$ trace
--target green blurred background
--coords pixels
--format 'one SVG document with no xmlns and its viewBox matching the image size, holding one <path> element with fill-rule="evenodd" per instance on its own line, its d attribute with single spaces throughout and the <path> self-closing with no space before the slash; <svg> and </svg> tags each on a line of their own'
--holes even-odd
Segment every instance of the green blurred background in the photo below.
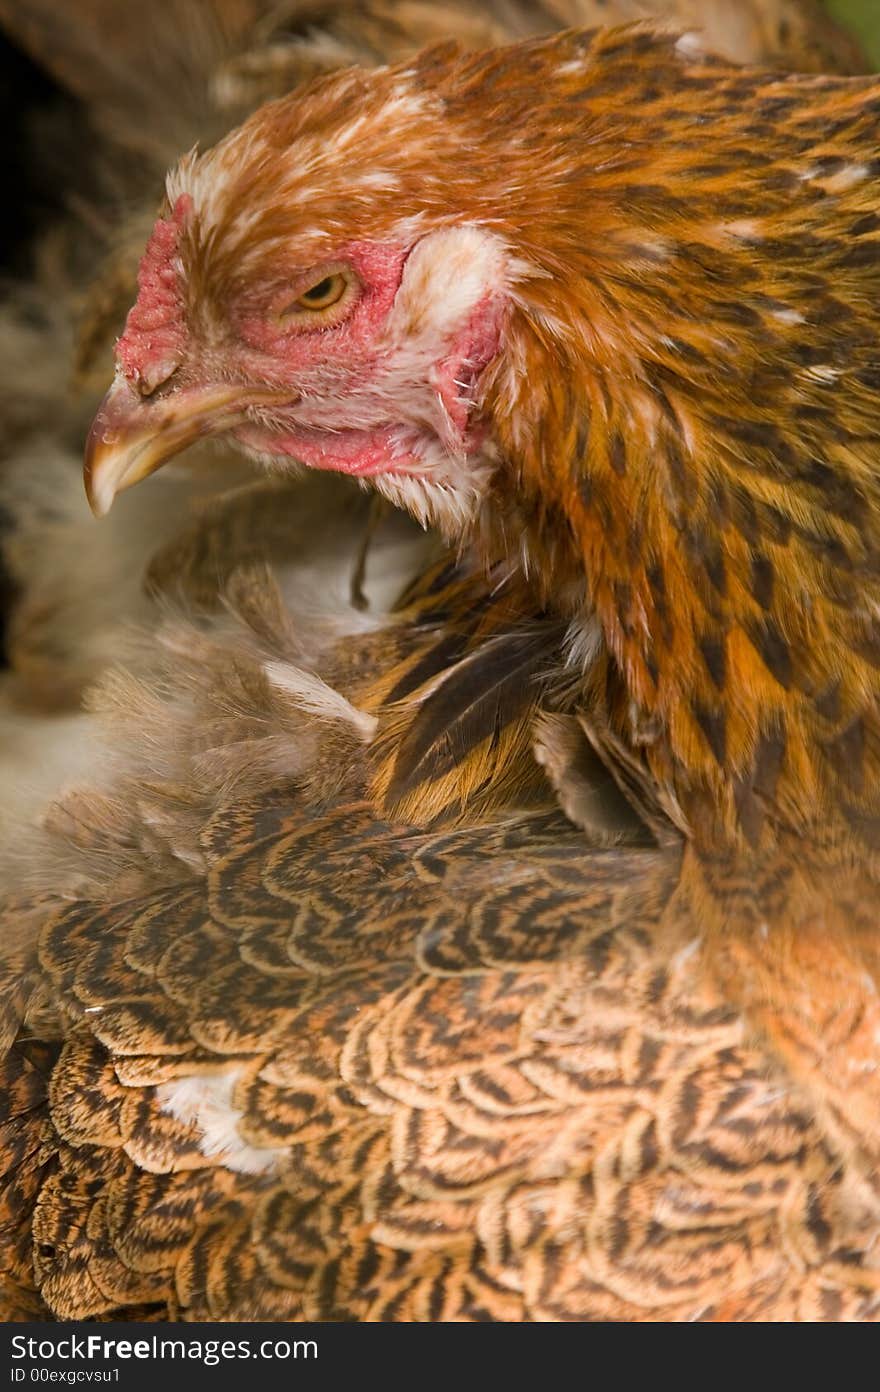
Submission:
<svg viewBox="0 0 880 1392">
<path fill-rule="evenodd" d="M 880 69 L 880 0 L 826 0 L 826 7 L 833 16 L 849 27 L 858 35 L 868 55 L 876 67 Z"/>
</svg>

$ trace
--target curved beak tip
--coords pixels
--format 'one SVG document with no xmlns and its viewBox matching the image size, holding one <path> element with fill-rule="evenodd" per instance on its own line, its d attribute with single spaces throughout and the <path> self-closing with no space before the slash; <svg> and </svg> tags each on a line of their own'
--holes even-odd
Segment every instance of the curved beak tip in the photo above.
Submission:
<svg viewBox="0 0 880 1392">
<path fill-rule="evenodd" d="M 84 481 L 87 500 L 93 516 L 97 519 L 104 518 L 111 509 L 115 496 L 115 491 L 107 489 L 103 491 L 91 485 L 91 481 L 87 476 Z"/>
<path fill-rule="evenodd" d="M 101 435 L 100 412 L 92 426 L 85 446 L 83 476 L 84 487 L 90 509 L 96 518 L 104 517 L 112 506 L 117 490 L 116 476 L 119 470 L 112 467 L 112 461 L 107 458 L 112 452 L 111 448 Z"/>
<path fill-rule="evenodd" d="M 143 402 L 124 381 L 117 380 L 109 389 L 99 406 L 87 437 L 84 453 L 83 476 L 86 495 L 93 514 L 100 519 L 108 513 L 118 492 L 134 483 L 148 471 L 139 466 L 148 463 L 150 448 L 158 433 L 150 420 L 144 418 Z"/>
<path fill-rule="evenodd" d="M 84 485 L 89 504 L 96 518 L 107 515 L 117 494 L 142 480 L 199 439 L 228 432 L 244 421 L 249 407 L 260 404 L 289 404 L 291 393 L 274 389 L 221 385 L 187 387 L 156 401 L 138 395 L 123 376 L 118 377 L 101 402 L 90 430 L 84 452 Z"/>
</svg>

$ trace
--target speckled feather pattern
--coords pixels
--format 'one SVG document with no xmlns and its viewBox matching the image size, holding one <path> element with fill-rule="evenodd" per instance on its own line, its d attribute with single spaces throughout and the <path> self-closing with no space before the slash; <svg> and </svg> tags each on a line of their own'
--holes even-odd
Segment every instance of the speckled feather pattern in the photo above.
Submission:
<svg viewBox="0 0 880 1392">
<path fill-rule="evenodd" d="M 173 1317 L 318 1319 L 871 1318 L 877 1306 L 871 1252 L 876 1230 L 854 1172 L 843 1166 L 798 1089 L 706 972 L 698 888 L 679 843 L 593 849 L 554 806 L 552 794 L 429 830 L 383 817 L 363 790 L 370 762 L 326 726 L 348 785 L 318 800 L 307 779 L 252 783 L 261 744 L 302 748 L 309 720 L 270 703 L 258 682 L 253 629 L 176 659 L 162 707 L 130 688 L 123 707 L 133 768 L 139 735 L 162 728 L 177 780 L 119 786 L 114 818 L 92 797 L 57 808 L 52 825 L 79 846 L 81 887 L 72 903 L 10 904 L 5 913 L 40 923 L 30 1021 L 4 1063 L 6 1107 L 2 1233 L 16 1260 L 9 1276 L 9 1310 L 34 1308 L 33 1288 L 59 1318 L 165 1311 Z M 227 1095 L 235 1153 L 206 1155 L 203 1125 L 167 1111 L 180 1078 L 232 1079 Z M 264 610 L 257 649 L 290 661 L 289 642 Z M 211 750 L 224 751 L 239 790 L 217 804 Z M 374 641 L 365 637 L 367 664 L 376 671 Z"/>
<path fill-rule="evenodd" d="M 62 902 L 45 893 L 7 904 L 4 918 L 39 947 L 29 970 L 8 982 L 10 1025 L 24 1012 L 22 1036 L 4 1059 L 3 1245 L 14 1257 L 4 1286 L 8 1316 L 332 1319 L 871 1319 L 876 1312 L 875 1215 L 860 1153 L 841 1163 L 841 1140 L 716 977 L 705 878 L 747 904 L 756 887 L 723 865 L 697 865 L 675 831 L 597 847 L 560 812 L 549 783 L 493 778 L 495 802 L 451 803 L 430 828 L 384 813 L 369 789 L 378 757 L 345 727 L 304 712 L 265 682 L 266 662 L 293 663 L 318 650 L 258 569 L 223 583 L 238 625 L 168 631 L 165 664 L 144 684 L 111 682 L 101 700 L 126 772 L 105 794 L 71 794 L 53 808 L 42 858 L 71 889 Z M 499 641 L 511 608 L 448 561 L 417 584 L 384 628 L 324 649 L 317 668 L 355 701 L 417 694 L 428 670 L 456 672 L 463 615 L 471 614 L 469 644 Z M 206 1141 L 210 1101 L 222 1097 L 228 1147 L 220 1153 Z M 841 1018 L 829 1046 L 848 1058 L 863 1020 Z M 271 777 L 281 749 L 296 774 Z M 229 526 L 247 508 L 227 504 Z"/>
</svg>

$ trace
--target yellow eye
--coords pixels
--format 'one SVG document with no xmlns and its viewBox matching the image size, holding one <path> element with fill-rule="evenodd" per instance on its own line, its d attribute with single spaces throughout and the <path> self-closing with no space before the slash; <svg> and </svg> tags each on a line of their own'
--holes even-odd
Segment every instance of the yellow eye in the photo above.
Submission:
<svg viewBox="0 0 880 1392">
<path fill-rule="evenodd" d="M 345 264 L 327 266 L 322 272 L 313 272 L 318 277 L 292 301 L 288 302 L 277 314 L 277 322 L 285 331 L 332 327 L 346 316 L 357 300 L 360 284 L 358 277 L 352 268 Z"/>
<path fill-rule="evenodd" d="M 327 275 L 304 291 L 291 306 L 292 310 L 322 311 L 335 305 L 341 300 L 349 285 L 349 280 L 341 271 Z"/>
<path fill-rule="evenodd" d="M 297 303 L 305 309 L 330 309 L 330 305 L 336 305 L 344 295 L 348 282 L 338 270 L 335 276 L 324 276 L 323 280 L 319 280 L 316 285 L 312 285 L 300 295 Z"/>
</svg>

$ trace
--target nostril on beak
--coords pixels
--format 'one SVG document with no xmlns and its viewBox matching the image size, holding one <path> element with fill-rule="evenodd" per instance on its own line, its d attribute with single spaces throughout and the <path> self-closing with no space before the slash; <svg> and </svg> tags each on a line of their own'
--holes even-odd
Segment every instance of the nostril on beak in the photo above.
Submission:
<svg viewBox="0 0 880 1392">
<path fill-rule="evenodd" d="M 181 361 L 180 357 L 164 357 L 149 364 L 139 371 L 132 384 L 139 395 L 145 398 L 151 397 L 169 384 L 179 368 Z"/>
</svg>

